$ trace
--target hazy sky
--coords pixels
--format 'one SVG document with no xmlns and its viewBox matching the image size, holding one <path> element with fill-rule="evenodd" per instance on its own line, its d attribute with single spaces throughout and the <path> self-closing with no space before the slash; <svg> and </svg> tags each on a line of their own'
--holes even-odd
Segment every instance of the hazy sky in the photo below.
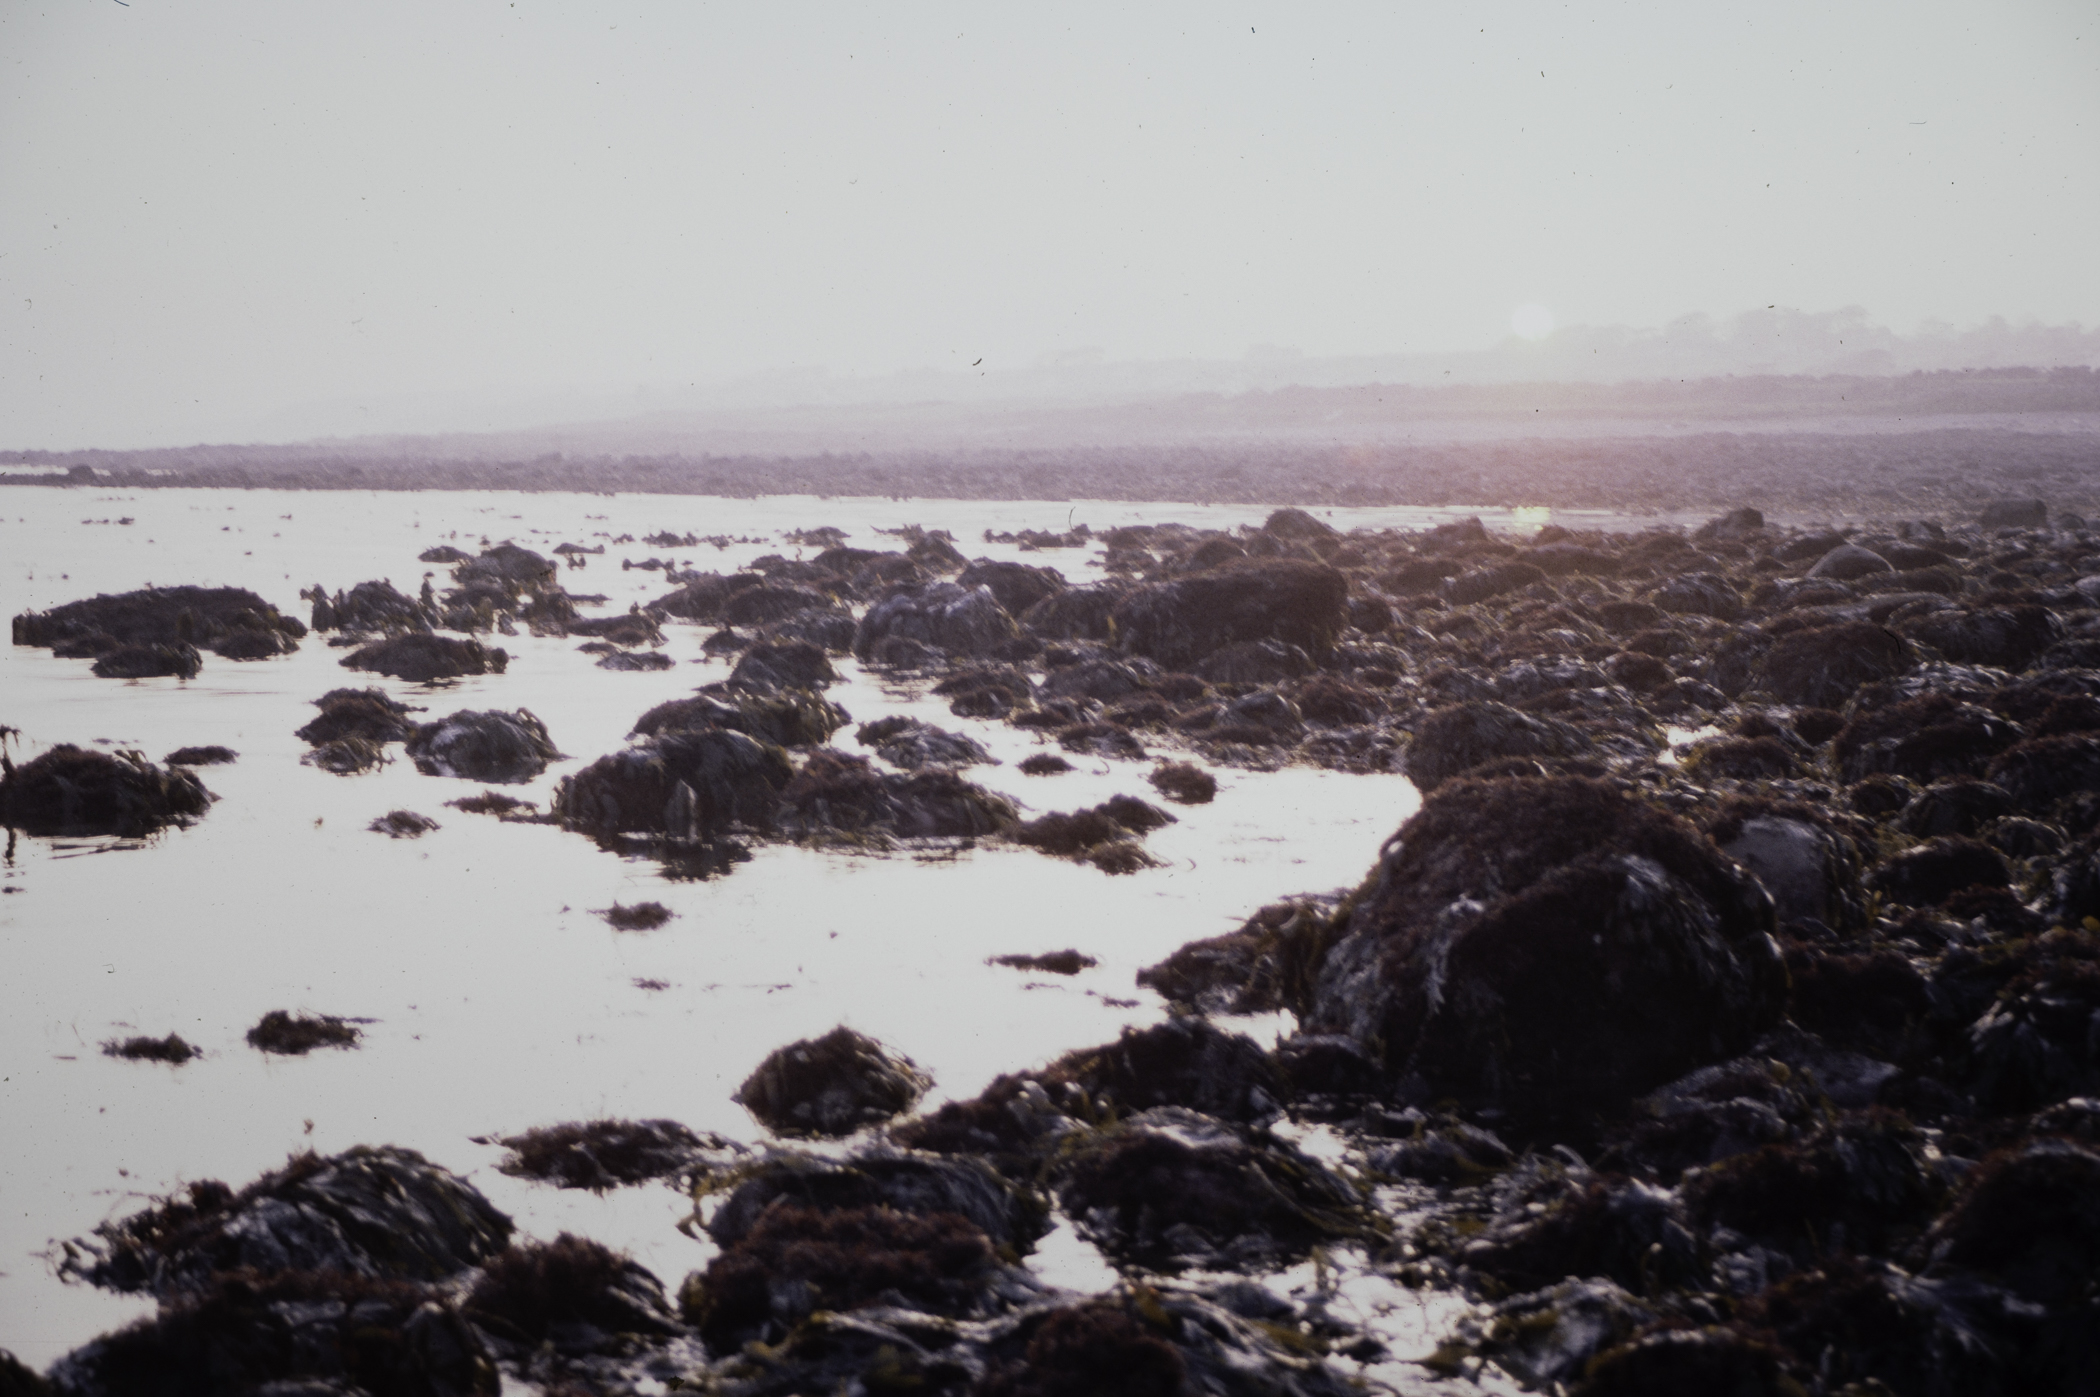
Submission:
<svg viewBox="0 0 2100 1397">
<path fill-rule="evenodd" d="M 364 403 L 373 430 L 393 427 L 394 404 L 557 389 L 616 393 L 806 365 L 844 374 L 1015 366 L 1086 350 L 1117 360 L 1237 356 L 1267 344 L 1319 355 L 1482 348 L 1509 334 L 1520 306 L 1567 324 L 1656 326 L 1684 313 L 1861 305 L 1881 324 L 2100 321 L 2100 4 L 2024 0 L 1827 4 L 890 5 L 230 0 L 6 0 L 0 17 L 0 447 L 132 446 L 277 436 L 311 403 Z"/>
</svg>

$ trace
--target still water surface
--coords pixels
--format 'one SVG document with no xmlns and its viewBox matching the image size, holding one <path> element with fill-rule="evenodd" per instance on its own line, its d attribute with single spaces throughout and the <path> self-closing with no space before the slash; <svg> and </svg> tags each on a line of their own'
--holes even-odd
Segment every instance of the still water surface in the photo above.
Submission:
<svg viewBox="0 0 2100 1397">
<path fill-rule="evenodd" d="M 0 721 L 20 729 L 16 761 L 63 740 L 162 755 L 181 745 L 225 744 L 239 762 L 198 770 L 220 800 L 199 824 L 146 842 L 17 839 L 0 878 L 0 1344 L 37 1366 L 151 1306 L 54 1279 L 54 1245 L 196 1178 L 243 1183 L 295 1151 L 387 1142 L 412 1147 L 469 1178 L 534 1237 L 571 1229 L 632 1252 L 672 1287 L 709 1252 L 673 1227 L 685 1200 L 666 1188 L 625 1189 L 603 1198 L 520 1183 L 495 1172 L 500 1152 L 469 1137 L 598 1116 L 665 1117 L 748 1141 L 763 1133 L 729 1095 L 772 1047 L 846 1023 L 905 1052 L 938 1080 L 928 1106 L 1163 1013 L 1132 975 L 1190 939 L 1227 932 L 1267 900 L 1353 884 L 1418 798 L 1402 777 L 1219 770 L 1219 798 L 1147 840 L 1166 867 L 1121 878 L 1012 847 L 876 857 L 759 845 L 750 862 L 713 881 L 668 881 L 655 864 L 606 854 L 582 836 L 447 809 L 479 784 L 419 774 L 403 759 L 375 774 L 340 778 L 300 764 L 311 700 L 334 687 L 376 682 L 435 717 L 463 708 L 531 708 L 569 758 L 517 794 L 544 804 L 560 776 L 618 746 L 641 711 L 727 673 L 698 650 L 706 629 L 671 624 L 664 673 L 605 672 L 570 639 L 501 636 L 509 672 L 435 689 L 351 673 L 317 636 L 288 658 L 240 664 L 209 655 L 197 680 L 107 681 L 38 649 L 0 648 Z M 965 554 L 1056 565 L 1074 583 L 1095 575 L 1099 549 L 1034 552 L 983 542 L 985 532 L 1174 520 L 1218 528 L 1261 522 L 1256 507 L 446 493 L 348 494 L 11 488 L 0 494 L 0 608 L 7 614 L 150 584 L 241 585 L 304 617 L 298 588 L 385 578 L 412 594 L 428 569 L 416 555 L 443 541 L 469 550 L 507 539 L 541 550 L 667 530 L 740 540 L 686 550 L 617 543 L 563 580 L 573 593 L 606 593 L 605 615 L 668 590 L 659 573 L 619 566 L 653 556 L 724 572 L 765 553 L 797 554 L 786 531 L 832 524 L 856 547 L 901 547 L 875 531 L 910 524 L 952 530 Z M 1066 776 L 1026 778 L 1014 766 L 1044 739 L 1000 724 L 957 719 L 936 701 L 837 661 L 847 680 L 831 692 L 859 721 L 904 712 L 977 737 L 1001 762 L 968 774 L 1041 813 L 1149 791 L 1146 763 L 1088 760 Z M 276 1059 L 246 1047 L 244 1032 L 278 1007 L 368 1019 L 361 1048 Z M 206 1053 L 178 1069 L 105 1057 L 105 1040 L 174 1031 Z M 1097 1287 L 1113 1280 L 1096 1256 L 1062 1230 L 1037 1263 L 1060 1282 Z M 1068 948 L 1098 957 L 1100 966 L 1067 980 L 988 966 L 988 956 Z M 677 914 L 659 931 L 613 932 L 596 911 L 653 898 Z M 1423 527 L 1462 511 L 1328 511 L 1336 527 Z M 390 840 L 365 826 L 397 807 L 436 817 L 442 827 L 418 840 Z M 1545 512 L 1480 512 L 1491 528 L 1537 527 Z"/>
</svg>

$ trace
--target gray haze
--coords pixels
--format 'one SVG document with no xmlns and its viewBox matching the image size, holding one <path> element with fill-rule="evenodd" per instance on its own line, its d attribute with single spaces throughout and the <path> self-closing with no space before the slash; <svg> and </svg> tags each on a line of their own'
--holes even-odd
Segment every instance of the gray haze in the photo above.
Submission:
<svg viewBox="0 0 2100 1397">
<path fill-rule="evenodd" d="M 2100 307 L 2100 24 L 2087 4 L 1089 6 L 1045 8 L 516 4 L 292 6 L 255 0 L 21 2 L 0 14 L 0 447 L 120 447 L 412 431 L 487 430 L 654 411 L 772 404 L 1273 387 L 1283 383 L 1662 377 L 1731 372 L 1898 372 L 1971 363 L 2095 363 Z"/>
</svg>

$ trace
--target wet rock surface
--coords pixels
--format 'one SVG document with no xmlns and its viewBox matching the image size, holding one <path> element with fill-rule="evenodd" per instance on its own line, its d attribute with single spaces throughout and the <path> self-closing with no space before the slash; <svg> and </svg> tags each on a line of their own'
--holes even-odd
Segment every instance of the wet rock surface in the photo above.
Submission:
<svg viewBox="0 0 2100 1397">
<path fill-rule="evenodd" d="M 158 767 L 137 753 L 111 754 L 60 743 L 18 767 L 0 752 L 0 825 L 34 834 L 146 836 L 172 825 L 188 825 L 207 812 L 214 798 L 195 775 L 182 767 Z"/>
<path fill-rule="evenodd" d="M 399 1194 L 346 1183 L 337 1213 L 276 1175 L 237 1195 L 216 1185 L 75 1245 L 74 1275 L 166 1296 L 159 1316 L 80 1351 L 53 1374 L 66 1391 L 132 1390 L 130 1373 L 202 1355 L 245 1384 L 305 1382 L 315 1390 L 493 1391 L 494 1379 L 610 1390 L 646 1380 L 724 1392 L 1344 1392 L 1355 1379 L 1407 1389 L 1814 1394 L 2088 1392 L 2100 1367 L 2096 1298 L 2100 977 L 2100 538 L 2026 505 L 1995 522 L 1787 529 L 1738 509 L 1699 529 L 1500 538 L 1474 523 L 1343 535 L 1301 511 L 1230 533 L 1150 524 L 1099 535 L 1110 577 L 970 560 L 943 538 L 761 561 L 729 577 L 679 572 L 645 624 L 587 621 L 526 549 L 459 557 L 455 594 L 417 599 L 374 584 L 323 597 L 331 626 L 422 644 L 437 629 L 585 634 L 609 646 L 681 644 L 681 622 L 721 626 L 705 653 L 740 656 L 734 680 L 644 713 L 629 745 L 568 778 L 553 817 L 577 832 L 696 851 L 767 838 L 885 850 L 899 840 L 1022 846 L 1139 869 L 1162 810 L 1133 799 L 1030 813 L 954 774 L 992 723 L 1042 744 L 1021 771 L 1143 774 L 1196 823 L 1284 764 L 1410 776 L 1426 797 L 1355 887 L 1273 900 L 1139 972 L 1172 1013 L 913 1115 L 929 1085 L 906 1059 L 845 1029 L 771 1055 L 738 1096 L 781 1141 L 746 1148 L 665 1120 L 579 1122 L 505 1138 L 504 1171 L 545 1186 L 606 1190 L 675 1179 L 719 1252 L 672 1290 L 616 1252 L 575 1236 L 524 1244 L 405 1164 Z M 1403 1362 L 1385 1362 L 1381 1325 L 1323 1290 L 1328 1271 L 1470 1304 Z M 876 760 L 830 745 L 851 721 L 821 690 L 848 648 L 888 686 L 949 705 L 954 726 L 881 719 L 854 734 Z M 417 725 L 381 693 L 343 690 L 324 699 L 307 740 L 369 765 Z M 1051 1289 L 1029 1269 L 1031 1248 L 1059 1224 L 1123 1278 L 1091 1296 Z M 1079 997 L 1106 972 L 1074 950 L 989 957 Z M 83 658 L 189 639 L 68 636 Z"/>
</svg>

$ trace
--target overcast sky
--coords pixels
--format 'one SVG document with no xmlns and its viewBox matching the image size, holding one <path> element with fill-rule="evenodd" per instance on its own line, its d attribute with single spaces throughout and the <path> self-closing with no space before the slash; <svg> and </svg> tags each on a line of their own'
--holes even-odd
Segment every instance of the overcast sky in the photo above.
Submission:
<svg viewBox="0 0 2100 1397">
<path fill-rule="evenodd" d="M 0 32 L 0 448 L 165 445 L 286 435 L 313 405 L 359 403 L 372 430 L 394 428 L 399 403 L 458 403 L 456 427 L 485 427 L 472 403 L 523 392 L 631 393 L 799 366 L 845 375 L 1015 367 L 1084 352 L 1116 360 L 1238 357 L 1261 345 L 1324 355 L 1477 349 L 1548 324 L 1658 326 L 1686 313 L 1860 306 L 1881 325 L 2100 322 L 2100 5 L 2023 0 L 1828 4 L 913 5 L 231 0 L 6 0 Z"/>
</svg>

